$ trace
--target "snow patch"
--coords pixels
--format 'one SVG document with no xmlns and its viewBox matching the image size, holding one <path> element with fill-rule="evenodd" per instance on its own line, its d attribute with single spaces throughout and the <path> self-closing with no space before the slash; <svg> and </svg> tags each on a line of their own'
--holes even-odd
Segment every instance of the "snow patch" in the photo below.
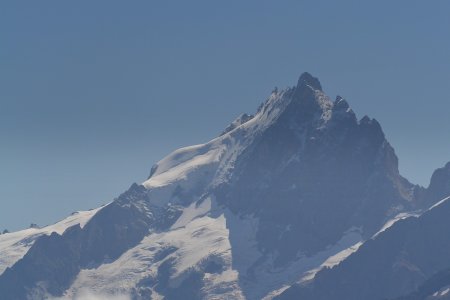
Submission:
<svg viewBox="0 0 450 300">
<path fill-rule="evenodd" d="M 301 282 L 312 280 L 319 271 L 324 268 L 331 268 L 337 265 L 344 260 L 353 253 L 356 252 L 363 243 L 364 242 L 360 241 L 349 247 L 341 251 L 336 254 L 331 256 L 322 263 L 319 267 L 307 272 L 307 273 L 301 280 Z"/>
<path fill-rule="evenodd" d="M 429 208 L 428 210 L 431 210 L 441 205 L 445 202 L 449 200 L 450 199 L 450 195 L 449 197 L 447 197 L 441 200 Z"/>
<path fill-rule="evenodd" d="M 171 227 L 171 229 L 175 229 L 186 226 L 187 224 L 196 218 L 203 216 L 208 213 L 211 209 L 211 199 L 207 198 L 199 204 L 197 202 L 193 203 L 188 207 L 184 209 L 181 215 L 178 219 Z"/>
<path fill-rule="evenodd" d="M 373 238 L 377 237 L 378 235 L 386 230 L 392 226 L 397 222 L 404 219 L 411 217 L 418 217 L 419 215 L 418 213 L 410 212 L 402 212 L 404 213 L 400 213 L 393 218 L 387 221 L 379 231 L 373 235 Z"/>
<path fill-rule="evenodd" d="M 82 289 L 84 290 L 80 290 L 77 294 L 72 297 L 70 297 L 48 298 L 51 300 L 130 300 L 132 299 L 130 295 L 124 294 L 117 294 L 101 293 L 97 293 L 90 291 L 87 289 Z"/>
</svg>

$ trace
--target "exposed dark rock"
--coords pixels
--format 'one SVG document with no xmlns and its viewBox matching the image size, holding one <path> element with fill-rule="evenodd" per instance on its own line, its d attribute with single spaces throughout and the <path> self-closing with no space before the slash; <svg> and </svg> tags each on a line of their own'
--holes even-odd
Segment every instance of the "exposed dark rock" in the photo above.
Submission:
<svg viewBox="0 0 450 300">
<path fill-rule="evenodd" d="M 368 241 L 356 252 L 337 266 L 331 269 L 325 269 L 319 272 L 311 283 L 304 285 L 297 285 L 284 292 L 278 299 L 295 299 L 314 300 L 337 299 L 355 300 L 362 299 L 369 300 L 392 299 L 412 292 L 412 299 L 431 289 L 431 286 L 438 289 L 443 284 L 449 283 L 448 278 L 444 278 L 440 274 L 437 278 L 431 277 L 446 268 L 450 268 L 450 217 L 450 201 L 446 201 L 418 218 L 412 217 L 397 222 L 390 228 L 373 239 Z"/>
</svg>

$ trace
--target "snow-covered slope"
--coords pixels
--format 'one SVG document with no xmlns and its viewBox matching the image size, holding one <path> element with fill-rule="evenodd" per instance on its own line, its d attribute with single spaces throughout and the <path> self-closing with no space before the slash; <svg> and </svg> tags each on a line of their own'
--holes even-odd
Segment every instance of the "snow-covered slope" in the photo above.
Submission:
<svg viewBox="0 0 450 300">
<path fill-rule="evenodd" d="M 169 200 L 171 193 L 165 196 L 158 193 L 165 187 L 170 186 L 180 187 L 186 189 L 191 189 L 200 186 L 204 189 L 211 186 L 216 185 L 227 179 L 226 177 L 232 168 L 237 157 L 247 147 L 267 128 L 274 122 L 275 122 L 284 109 L 292 100 L 288 89 L 272 94 L 260 108 L 254 117 L 245 118 L 239 117 L 239 122 L 234 121 L 229 129 L 220 136 L 207 143 L 183 148 L 175 151 L 154 165 L 150 177 L 143 184 L 150 192 L 157 195 L 158 201 Z"/>
<path fill-rule="evenodd" d="M 49 235 L 54 232 L 60 234 L 61 234 L 68 228 L 78 224 L 83 227 L 101 207 L 87 211 L 78 211 L 73 213 L 68 217 L 52 225 L 41 228 L 30 228 L 15 232 L 0 235 L 0 274 L 3 273 L 6 268 L 11 266 L 25 255 L 25 254 L 33 244 L 37 238 L 43 235 Z"/>
<path fill-rule="evenodd" d="M 140 185 L 136 184 L 108 205 L 98 210 L 89 222 L 38 239 L 25 255 L 27 248 L 16 258 L 24 257 L 0 276 L 0 292 L 15 299 L 56 297 L 75 298 L 87 292 L 108 295 L 126 295 L 134 299 L 271 299 L 294 283 L 311 279 L 322 268 L 335 265 L 356 250 L 364 240 L 373 236 L 391 219 L 399 214 L 416 208 L 412 185 L 398 173 L 398 163 L 394 151 L 386 140 L 378 122 L 367 117 L 358 120 L 346 101 L 339 96 L 334 102 L 324 93 L 318 80 L 305 72 L 295 87 L 273 92 L 253 116 L 241 115 L 218 137 L 206 143 L 176 150 L 153 166 L 150 177 Z M 17 240 L 4 245 L 3 250 L 13 254 Z"/>
<path fill-rule="evenodd" d="M 193 204 L 184 209 L 183 213 L 168 231 L 153 233 L 144 238 L 137 246 L 127 251 L 117 260 L 105 263 L 97 268 L 82 270 L 64 296 L 72 298 L 88 289 L 94 294 L 109 295 L 124 295 L 145 294 L 145 282 L 160 282 L 164 267 L 169 269 L 163 286 L 158 285 L 148 288 L 153 299 L 161 299 L 168 296 L 168 289 L 176 290 L 188 278 L 197 272 L 204 274 L 201 287 L 193 285 L 202 296 L 213 299 L 270 299 L 287 287 L 287 283 L 295 281 L 310 273 L 310 269 L 336 264 L 343 259 L 358 246 L 362 238 L 357 229 L 352 229 L 335 245 L 311 257 L 299 257 L 296 262 L 287 268 L 275 268 L 272 260 L 263 264 L 257 264 L 263 257 L 254 240 L 257 229 L 257 220 L 250 218 L 238 218 L 228 211 L 216 206 L 210 198 L 197 205 Z M 252 276 L 254 286 L 249 290 L 243 291 L 240 286 L 240 276 Z M 234 230 L 239 229 L 239 235 L 232 237 L 240 249 L 232 248 L 230 241 L 230 230 Z M 190 295 L 195 299 L 194 291 L 184 289 L 184 299 L 192 299 L 185 295 Z M 240 269 L 251 270 L 246 274 L 239 274 Z M 239 253 L 240 257 L 233 257 L 232 252 Z"/>
</svg>

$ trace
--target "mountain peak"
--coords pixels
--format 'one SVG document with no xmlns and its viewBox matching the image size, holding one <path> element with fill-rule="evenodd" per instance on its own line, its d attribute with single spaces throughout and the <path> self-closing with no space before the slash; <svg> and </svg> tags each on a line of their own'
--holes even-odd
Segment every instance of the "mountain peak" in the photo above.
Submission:
<svg viewBox="0 0 450 300">
<path fill-rule="evenodd" d="M 108 294 L 116 292 L 118 286 L 125 286 L 123 292 L 139 299 L 158 297 L 168 299 L 262 299 L 323 266 L 331 258 L 342 257 L 343 250 L 359 244 L 380 230 L 388 219 L 411 208 L 409 191 L 413 188 L 398 172 L 398 162 L 377 121 L 366 117 L 359 122 L 346 101 L 338 96 L 334 102 L 321 90 L 320 82 L 308 73 L 302 73 L 297 86 L 273 92 L 254 115 L 242 114 L 230 124 L 222 135 L 206 143 L 175 150 L 152 167 L 149 179 L 140 185 L 134 184 L 111 203 L 77 221 L 72 218 L 62 223 L 76 226 L 66 230 L 46 228 L 27 231 L 23 234 L 2 236 L 0 243 L 0 298 L 27 299 L 28 292 L 34 300 L 49 294 L 53 296 L 72 295 L 85 288 Z M 441 180 L 434 180 L 437 191 L 441 191 L 440 185 L 448 182 L 446 172 Z M 37 232 L 44 234 L 37 240 Z M 95 283 L 88 278 L 98 278 Z"/>
<path fill-rule="evenodd" d="M 319 90 L 322 91 L 322 88 L 319 80 L 315 77 L 313 77 L 310 73 L 306 72 L 303 72 L 298 80 L 297 87 L 300 87 L 309 86 L 315 90 Z"/>
<path fill-rule="evenodd" d="M 446 197 L 450 196 L 450 161 L 445 166 L 434 171 L 431 178 L 429 186 L 427 189 L 425 199 L 426 197 L 427 205 L 429 206 Z"/>
</svg>

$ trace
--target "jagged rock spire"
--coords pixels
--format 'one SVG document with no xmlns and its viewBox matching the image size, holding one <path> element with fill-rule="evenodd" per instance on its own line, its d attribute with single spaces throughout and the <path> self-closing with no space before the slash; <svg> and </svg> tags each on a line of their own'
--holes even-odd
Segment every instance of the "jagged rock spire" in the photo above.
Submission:
<svg viewBox="0 0 450 300">
<path fill-rule="evenodd" d="M 306 72 L 304 72 L 300 77 L 298 81 L 297 86 L 298 88 L 306 86 L 309 86 L 316 90 L 318 90 L 322 91 L 322 88 L 320 82 L 317 78 L 312 76 L 310 73 Z"/>
</svg>

